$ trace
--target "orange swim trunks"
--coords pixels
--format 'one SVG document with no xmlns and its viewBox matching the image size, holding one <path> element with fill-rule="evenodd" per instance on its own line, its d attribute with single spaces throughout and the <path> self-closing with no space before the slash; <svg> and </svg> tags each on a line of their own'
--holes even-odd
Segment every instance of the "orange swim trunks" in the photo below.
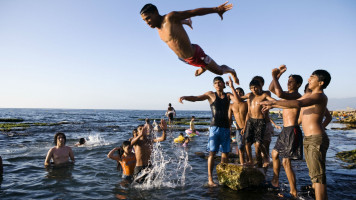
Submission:
<svg viewBox="0 0 356 200">
<path fill-rule="evenodd" d="M 194 56 L 186 59 L 179 58 L 179 59 L 188 64 L 193 66 L 200 67 L 205 67 L 211 62 L 211 58 L 207 55 L 205 53 L 202 48 L 198 45 L 196 44 L 192 44 L 195 48 Z"/>
</svg>

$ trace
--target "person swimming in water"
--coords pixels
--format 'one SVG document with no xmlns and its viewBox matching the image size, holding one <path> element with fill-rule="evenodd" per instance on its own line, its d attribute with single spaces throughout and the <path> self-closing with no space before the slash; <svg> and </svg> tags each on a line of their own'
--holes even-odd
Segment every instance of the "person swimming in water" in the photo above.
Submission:
<svg viewBox="0 0 356 200">
<path fill-rule="evenodd" d="M 51 159 L 53 160 L 53 164 L 55 165 L 59 165 L 69 163 L 69 158 L 70 158 L 72 163 L 76 162 L 75 161 L 74 155 L 72 150 L 70 147 L 66 146 L 65 145 L 66 141 L 66 137 L 64 133 L 59 132 L 55 134 L 54 139 L 54 143 L 56 146 L 51 148 L 48 152 L 44 163 L 45 166 L 49 166 L 50 164 Z"/>
<path fill-rule="evenodd" d="M 122 178 L 129 182 L 132 182 L 134 173 L 134 171 L 136 164 L 136 159 L 135 155 L 132 151 L 132 147 L 130 141 L 123 141 L 122 146 L 113 148 L 108 154 L 107 157 L 113 160 L 117 161 L 117 169 L 119 170 L 121 165 L 121 167 L 123 171 Z M 118 152 L 118 155 L 114 155 L 115 152 Z"/>
<path fill-rule="evenodd" d="M 80 138 L 79 142 L 76 144 L 74 145 L 77 147 L 85 144 L 86 142 L 85 138 Z"/>
<path fill-rule="evenodd" d="M 223 19 L 223 14 L 228 10 L 232 9 L 233 5 L 226 2 L 218 7 L 206 8 L 198 8 L 193 10 L 179 11 L 174 11 L 164 15 L 160 15 L 156 6 L 152 4 L 147 4 L 141 9 L 140 14 L 143 20 L 152 28 L 156 28 L 161 39 L 174 51 L 178 58 L 188 64 L 200 68 L 195 72 L 195 76 L 198 76 L 208 70 L 217 75 L 222 75 L 227 73 L 231 74 L 235 82 L 239 85 L 239 82 L 235 70 L 225 65 L 218 65 L 212 58 L 207 55 L 199 45 L 191 43 L 187 33 L 181 24 L 188 24 L 183 20 L 189 19 L 192 17 L 216 13 Z"/>
</svg>

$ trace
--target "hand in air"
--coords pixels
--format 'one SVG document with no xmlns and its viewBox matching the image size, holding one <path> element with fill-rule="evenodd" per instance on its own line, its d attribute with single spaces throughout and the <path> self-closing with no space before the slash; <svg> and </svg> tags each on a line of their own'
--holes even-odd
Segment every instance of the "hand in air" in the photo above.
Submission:
<svg viewBox="0 0 356 200">
<path fill-rule="evenodd" d="M 183 97 L 180 97 L 179 102 L 183 104 L 183 100 L 185 99 L 184 95 Z"/>
<path fill-rule="evenodd" d="M 167 130 L 167 124 L 165 120 L 163 119 L 162 119 L 160 124 L 160 128 L 165 131 Z"/>
<path fill-rule="evenodd" d="M 186 25 L 188 25 L 193 31 L 192 22 L 191 18 L 186 19 L 187 21 Z"/>
<path fill-rule="evenodd" d="M 233 81 L 232 80 L 231 76 L 229 76 L 229 81 L 226 82 L 226 85 L 233 89 L 234 89 Z"/>
<path fill-rule="evenodd" d="M 272 71 L 272 77 L 276 78 L 276 76 L 277 78 L 280 73 L 280 70 L 278 68 L 274 68 Z"/>
<path fill-rule="evenodd" d="M 282 64 L 279 68 L 280 72 L 280 74 L 283 74 L 287 69 L 286 65 Z"/>
<path fill-rule="evenodd" d="M 221 18 L 222 21 L 223 19 L 223 14 L 227 11 L 232 9 L 233 5 L 234 4 L 227 4 L 228 2 L 227 0 L 225 3 L 217 7 L 218 12 L 217 12 Z"/>
</svg>

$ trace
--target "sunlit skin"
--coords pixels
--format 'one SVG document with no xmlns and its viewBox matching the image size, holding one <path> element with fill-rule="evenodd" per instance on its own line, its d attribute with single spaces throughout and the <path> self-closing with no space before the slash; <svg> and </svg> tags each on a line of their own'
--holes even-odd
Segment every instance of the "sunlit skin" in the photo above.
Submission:
<svg viewBox="0 0 356 200">
<path fill-rule="evenodd" d="M 71 148 L 67 146 L 65 146 L 65 142 L 66 142 L 63 136 L 62 135 L 58 135 L 57 140 L 57 145 L 49 150 L 46 157 L 44 165 L 46 166 L 50 165 L 50 161 L 52 158 L 54 165 L 59 165 L 68 163 L 70 158 L 73 163 L 75 161 L 73 152 Z"/>
<path fill-rule="evenodd" d="M 149 136 L 149 134 L 147 130 L 149 129 L 148 125 L 138 127 L 137 132 L 131 141 L 131 145 L 133 145 L 135 151 L 136 159 L 136 167 L 143 166 L 148 166 L 152 151 L 152 146 L 154 142 L 160 142 L 166 140 L 166 135 L 167 125 L 166 121 L 162 119 L 160 125 L 160 126 L 162 130 L 162 136 L 154 139 Z"/>
<path fill-rule="evenodd" d="M 203 101 L 208 100 L 211 105 L 216 99 L 215 93 L 213 91 L 209 91 L 199 96 L 183 96 L 179 98 L 179 102 L 183 104 L 183 100 L 194 102 L 197 101 Z M 213 178 L 214 158 L 216 152 L 209 152 L 208 163 L 208 185 L 211 187 L 215 187 L 218 185 L 214 183 Z M 226 97 L 225 96 L 226 94 L 230 100 L 232 96 L 232 94 L 230 93 L 224 93 L 223 89 L 224 91 L 225 84 L 223 81 L 219 80 L 215 80 L 213 84 L 214 87 L 216 91 L 217 96 L 222 99 Z M 228 159 L 227 158 L 227 153 L 222 153 L 221 156 L 221 162 L 223 163 L 227 163 Z"/>
<path fill-rule="evenodd" d="M 319 78 L 315 75 L 311 75 L 308 80 L 309 85 L 309 89 L 312 90 L 311 94 L 307 94 L 300 98 L 296 100 L 292 100 L 284 101 L 283 100 L 277 101 L 269 101 L 261 102 L 261 105 L 265 106 L 264 110 L 265 109 L 270 109 L 271 107 L 286 108 L 295 108 L 300 109 L 301 107 L 305 107 L 301 113 L 303 126 L 302 125 L 303 131 L 305 136 L 320 135 L 325 134 L 325 129 L 324 129 L 322 120 L 325 115 L 326 108 L 328 100 L 327 96 L 324 94 L 323 89 L 324 82 L 319 80 Z M 327 199 L 327 195 L 326 184 L 318 183 L 314 183 L 313 185 L 315 189 L 315 196 L 317 200 Z"/>
<path fill-rule="evenodd" d="M 230 106 L 229 111 L 229 115 L 230 125 L 232 121 L 232 115 L 234 115 L 238 128 L 241 129 L 245 127 L 245 120 L 247 115 L 248 109 L 248 103 L 242 99 L 240 98 L 245 95 L 243 91 L 235 89 L 233 83 L 231 79 L 231 77 L 229 77 L 229 79 L 228 86 L 231 88 L 233 96 L 232 98 L 233 102 Z M 239 154 L 240 164 L 244 165 L 244 151 L 240 149 L 238 149 Z"/>
<path fill-rule="evenodd" d="M 229 2 L 225 2 L 225 3 L 217 7 L 211 8 L 200 8 L 192 10 L 180 11 L 174 11 L 169 13 L 165 15 L 161 15 L 157 12 L 151 13 L 145 13 L 141 14 L 141 18 L 145 21 L 147 25 L 153 28 L 157 29 L 159 36 L 178 57 L 184 59 L 190 58 L 194 56 L 195 48 L 191 43 L 188 35 L 183 26 L 183 24 L 190 24 L 184 20 L 192 17 L 204 15 L 213 13 L 217 13 L 223 20 L 223 14 L 229 10 L 233 8 L 232 4 L 226 4 Z M 238 85 L 239 82 L 235 70 L 225 65 L 218 65 L 213 59 L 207 66 L 203 68 L 199 68 L 195 73 L 196 76 L 199 76 L 207 70 L 219 75 L 229 73 L 233 76 L 234 80 Z"/>
<path fill-rule="evenodd" d="M 300 86 L 293 77 L 289 77 L 287 85 L 288 91 L 283 91 L 279 83 L 279 79 L 284 72 L 286 72 L 287 68 L 284 64 L 279 67 L 272 70 L 272 77 L 273 79 L 269 87 L 271 92 L 275 94 L 280 98 L 289 100 L 297 99 L 301 97 L 301 95 L 298 91 Z M 295 197 L 297 196 L 296 181 L 295 174 L 292 167 L 290 158 L 283 158 L 282 162 L 289 182 L 290 188 L 290 194 Z M 296 108 L 290 108 L 286 109 L 283 109 L 283 127 L 298 126 L 298 118 L 300 109 Z M 272 150 L 273 168 L 273 177 L 271 183 L 273 186 L 278 187 L 279 185 L 280 161 L 279 158 L 279 153 L 274 149 Z"/>
<path fill-rule="evenodd" d="M 265 115 L 262 111 L 262 107 L 259 103 L 266 100 L 274 100 L 267 92 L 263 92 L 262 90 L 262 86 L 260 85 L 251 85 L 250 88 L 251 92 L 248 96 L 248 101 L 247 99 L 248 105 L 248 113 L 246 118 L 246 122 L 247 122 L 249 118 L 258 119 L 265 119 Z M 263 154 L 264 158 L 265 162 L 266 162 L 267 158 L 267 153 L 266 149 L 263 148 L 263 144 L 262 147 L 259 141 L 254 143 L 256 155 L 256 157 L 258 161 L 261 156 L 261 151 Z M 251 143 L 246 142 L 246 146 L 247 160 L 248 158 L 247 164 L 252 164 L 252 156 Z M 247 123 L 245 123 L 245 127 L 243 128 L 242 133 L 244 134 L 246 130 Z M 264 162 L 264 166 L 268 164 Z"/>
</svg>

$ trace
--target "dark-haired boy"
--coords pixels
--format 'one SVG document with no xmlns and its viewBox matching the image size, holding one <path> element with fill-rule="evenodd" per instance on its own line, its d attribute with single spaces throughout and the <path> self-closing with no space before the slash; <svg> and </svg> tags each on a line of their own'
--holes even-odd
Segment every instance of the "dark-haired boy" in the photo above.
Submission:
<svg viewBox="0 0 356 200">
<path fill-rule="evenodd" d="M 330 74 L 325 70 L 315 70 L 308 79 L 309 87 L 312 91 L 311 95 L 306 95 L 297 100 L 286 100 L 261 102 L 261 105 L 263 105 L 268 109 L 272 107 L 297 108 L 306 107 L 301 114 L 303 124 L 302 128 L 305 135 L 303 143 L 304 147 L 305 158 L 309 171 L 309 175 L 314 186 L 315 190 L 315 196 L 317 200 L 322 200 L 327 199 L 326 174 L 325 168 L 326 154 L 329 144 L 329 139 L 322 124 L 323 116 L 324 118 L 328 99 L 323 90 L 329 85 L 331 78 Z"/>
<path fill-rule="evenodd" d="M 248 96 L 248 113 L 246 119 L 246 123 L 242 133 L 245 134 L 246 144 L 246 149 L 248 160 L 247 164 L 252 164 L 252 155 L 251 144 L 255 144 L 256 159 L 258 166 L 262 166 L 261 153 L 262 152 L 264 157 L 267 157 L 267 152 L 263 144 L 264 136 L 266 128 L 266 122 L 265 115 L 262 111 L 262 107 L 259 103 L 266 100 L 274 100 L 267 92 L 263 92 L 261 83 L 257 80 L 253 79 L 249 84 L 251 92 Z M 266 158 L 263 159 L 266 160 Z"/>
<path fill-rule="evenodd" d="M 48 152 L 46 157 L 44 165 L 46 166 L 50 165 L 51 158 L 53 161 L 54 165 L 59 165 L 69 163 L 69 157 L 74 164 L 75 160 L 73 152 L 71 148 L 72 147 L 65 146 L 66 141 L 66 137 L 64 133 L 59 132 L 55 134 L 54 139 L 54 143 L 56 146 L 51 148 Z"/>
<path fill-rule="evenodd" d="M 290 188 L 290 193 L 293 197 L 297 197 L 296 180 L 294 171 L 291 164 L 291 160 L 301 160 L 303 157 L 302 142 L 303 138 L 301 130 L 298 123 L 298 118 L 300 109 L 296 108 L 284 108 L 283 111 L 283 128 L 276 142 L 274 149 L 272 150 L 273 168 L 273 177 L 271 183 L 273 187 L 279 187 L 279 182 L 280 164 L 279 155 L 283 158 L 282 162 L 289 182 Z M 287 82 L 288 90 L 284 92 L 279 82 L 279 78 L 287 69 L 285 65 L 281 65 L 280 67 L 272 70 L 272 81 L 269 88 L 272 93 L 276 94 L 279 98 L 287 100 L 294 100 L 302 97 L 298 90 L 301 85 L 303 81 L 302 77 L 298 75 L 290 75 Z"/>
<path fill-rule="evenodd" d="M 243 89 L 239 87 L 235 89 L 232 82 L 230 80 L 229 85 L 234 95 L 232 99 L 234 103 L 230 104 L 229 112 L 229 116 L 230 124 L 232 124 L 232 116 L 233 114 L 236 121 L 236 140 L 240 163 L 242 166 L 244 163 L 245 141 L 245 139 L 242 133 L 242 129 L 245 127 L 246 117 L 248 110 L 248 103 L 242 99 L 241 99 L 245 94 Z"/>
<path fill-rule="evenodd" d="M 156 6 L 152 4 L 147 4 L 141 9 L 140 13 L 143 20 L 152 28 L 156 28 L 160 37 L 175 53 L 179 58 L 186 63 L 200 68 L 195 72 L 195 76 L 198 76 L 208 70 L 215 74 L 220 75 L 227 73 L 230 73 L 237 84 L 239 83 L 235 70 L 225 65 L 218 65 L 213 59 L 206 55 L 200 46 L 196 44 L 191 44 L 189 37 L 182 25 L 182 21 L 192 17 L 216 13 L 223 19 L 223 14 L 233 8 L 232 4 L 226 4 L 229 2 L 226 2 L 218 7 L 208 8 L 200 8 L 192 10 L 180 11 L 174 11 L 164 15 L 160 15 Z"/>
<path fill-rule="evenodd" d="M 232 93 L 224 93 L 225 83 L 222 77 L 218 76 L 213 79 L 214 88 L 217 92 L 209 91 L 199 96 L 184 96 L 180 97 L 179 102 L 183 104 L 183 100 L 194 102 L 197 101 L 203 101 L 208 100 L 211 108 L 212 114 L 212 118 L 209 130 L 208 151 L 209 151 L 208 164 L 208 185 L 211 187 L 215 187 L 218 185 L 214 183 L 212 175 L 214 164 L 214 157 L 217 152 L 219 152 L 219 147 L 221 144 L 221 152 L 222 150 L 221 159 L 221 163 L 227 163 L 228 159 L 227 158 L 228 152 L 230 152 L 230 126 L 228 114 L 229 110 L 230 101 Z"/>
</svg>

